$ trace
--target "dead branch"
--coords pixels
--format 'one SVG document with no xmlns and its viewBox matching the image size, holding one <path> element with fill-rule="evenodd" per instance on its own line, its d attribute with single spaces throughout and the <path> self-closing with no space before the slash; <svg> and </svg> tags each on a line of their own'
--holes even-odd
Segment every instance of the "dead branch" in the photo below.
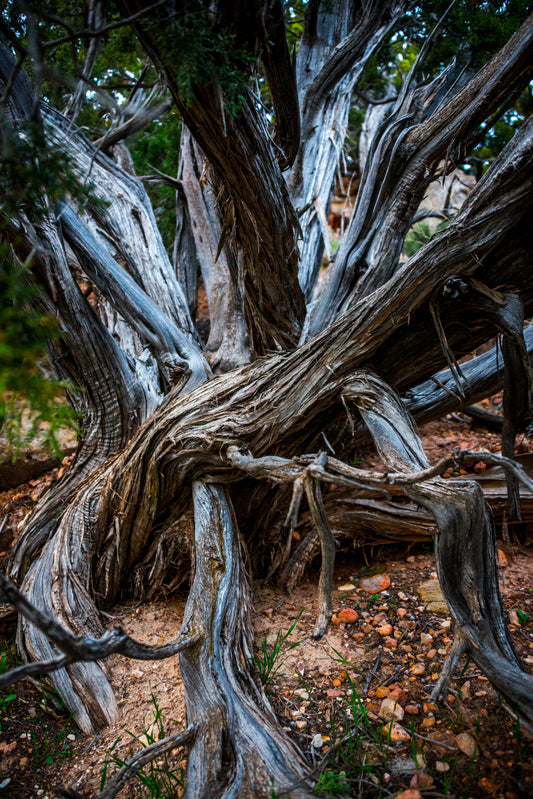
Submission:
<svg viewBox="0 0 533 799">
<path fill-rule="evenodd" d="M 0 573 L 0 598 L 9 602 L 31 623 L 45 634 L 64 654 L 52 660 L 25 664 L 10 671 L 0 677 L 0 690 L 26 677 L 36 674 L 48 673 L 69 664 L 77 662 L 91 662 L 104 659 L 115 653 L 134 659 L 143 660 L 156 660 L 168 658 L 202 641 L 204 637 L 203 632 L 192 632 L 187 628 L 177 636 L 175 640 L 161 645 L 148 645 L 132 639 L 120 626 L 106 632 L 100 639 L 82 638 L 74 636 L 55 620 L 35 607 L 4 574 Z"/>
</svg>

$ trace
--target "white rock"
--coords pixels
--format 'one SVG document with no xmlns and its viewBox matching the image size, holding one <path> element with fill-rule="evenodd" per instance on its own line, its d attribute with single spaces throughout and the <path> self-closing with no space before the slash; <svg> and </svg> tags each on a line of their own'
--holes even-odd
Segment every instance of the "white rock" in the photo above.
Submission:
<svg viewBox="0 0 533 799">
<path fill-rule="evenodd" d="M 396 701 L 387 697 L 382 700 L 379 713 L 380 716 L 387 721 L 393 719 L 397 721 L 402 721 L 405 714 L 403 707 Z"/>
</svg>

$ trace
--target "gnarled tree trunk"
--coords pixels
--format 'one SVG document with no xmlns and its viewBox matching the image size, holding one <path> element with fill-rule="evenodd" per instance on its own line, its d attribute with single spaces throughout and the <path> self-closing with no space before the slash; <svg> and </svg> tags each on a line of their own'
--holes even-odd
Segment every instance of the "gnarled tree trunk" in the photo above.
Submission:
<svg viewBox="0 0 533 799">
<path fill-rule="evenodd" d="M 313 786 L 304 759 L 282 730 L 252 672 L 249 616 L 250 579 L 267 567 L 291 583 L 317 540 L 323 553 L 316 635 L 324 633 L 330 616 L 334 541 L 320 487 L 322 482 L 379 487 L 392 480 L 436 517 L 438 574 L 454 620 L 457 641 L 435 691 L 442 694 L 462 651 L 473 658 L 529 725 L 533 724 L 532 683 L 515 654 L 504 623 L 495 571 L 493 519 L 477 484 L 444 482 L 429 467 L 406 406 L 423 407 L 421 384 L 449 366 L 444 382 L 465 404 L 479 398 L 478 376 L 460 372 L 456 359 L 501 331 L 507 338 L 507 396 L 517 368 L 521 376 L 519 411 L 511 421 L 508 442 L 529 413 L 528 360 L 520 321 L 533 307 L 531 210 L 533 206 L 533 121 L 526 122 L 496 160 L 450 225 L 405 263 L 399 260 L 403 239 L 437 165 L 455 145 L 474 142 L 480 124 L 531 78 L 531 18 L 479 74 L 458 91 L 447 70 L 431 82 L 416 85 L 413 71 L 372 141 L 354 213 L 324 288 L 306 314 L 305 303 L 315 292 L 326 215 L 352 91 L 367 59 L 406 7 L 403 2 L 309 4 L 295 75 L 291 71 L 280 1 L 200 4 L 122 2 L 118 4 L 165 80 L 186 124 L 179 177 L 188 209 L 179 223 L 191 225 L 210 307 L 212 332 L 205 356 L 190 318 L 193 258 L 187 254 L 187 294 L 178 286 L 142 187 L 50 109 L 42 108 L 50 137 L 68 145 L 80 178 L 91 172 L 97 195 L 112 198 L 106 210 L 48 206 L 44 221 L 25 217 L 5 228 L 22 258 L 32 250 L 36 269 L 65 330 L 55 361 L 76 386 L 84 386 L 85 434 L 74 470 L 43 500 L 19 537 L 11 571 L 27 598 L 77 636 L 94 638 L 104 633 L 100 613 L 131 588 L 139 598 L 150 596 L 166 579 L 173 586 L 193 575 L 182 630 L 169 650 L 180 651 L 190 729 L 181 740 L 189 746 L 187 796 L 269 796 L 273 790 L 306 797 Z M 193 83 L 188 101 L 181 96 L 179 68 L 172 37 L 190 7 L 209 20 L 214 33 L 229 27 L 251 56 L 262 59 L 275 113 L 274 131 L 249 87 L 243 94 L 241 108 L 227 112 L 222 82 Z M 60 663 L 50 626 L 21 605 L 18 643 L 29 659 L 54 661 L 48 670 L 80 727 L 87 731 L 116 718 L 116 705 L 104 665 L 96 658 L 93 639 L 75 647 L 71 640 Z M 374 439 L 390 474 L 377 475 L 350 467 L 321 451 L 359 437 L 363 426 Z M 14 128 L 35 104 L 30 84 L 5 48 L 1 48 L 2 79 Z M 294 525 L 304 491 L 316 532 L 289 563 L 278 533 L 286 513 Z M 116 314 L 115 339 L 84 297 L 76 281 L 91 285 L 104 321 Z M 178 523 L 193 504 L 195 536 L 188 542 Z M 255 524 L 237 516 L 229 496 L 242 493 L 238 506 L 252 508 Z M 239 56 L 236 69 L 248 76 L 252 62 Z M 269 480 L 267 488 L 251 491 L 250 480 Z M 486 390 L 500 379 L 496 368 Z"/>
</svg>

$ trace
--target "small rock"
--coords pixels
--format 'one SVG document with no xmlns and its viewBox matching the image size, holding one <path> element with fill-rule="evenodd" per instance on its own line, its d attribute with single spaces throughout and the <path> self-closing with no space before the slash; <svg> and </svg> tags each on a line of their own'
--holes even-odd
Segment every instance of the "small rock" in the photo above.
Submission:
<svg viewBox="0 0 533 799">
<path fill-rule="evenodd" d="M 295 689 L 294 694 L 300 697 L 305 700 L 309 700 L 310 696 L 310 694 L 306 689 L 302 688 L 298 689 Z"/>
<path fill-rule="evenodd" d="M 400 607 L 397 611 L 397 615 L 401 618 L 405 617 L 407 615 L 408 611 L 406 608 Z"/>
<path fill-rule="evenodd" d="M 405 705 L 405 712 L 409 715 L 418 715 L 420 711 L 417 705 L 412 704 L 409 704 Z"/>
<path fill-rule="evenodd" d="M 517 611 L 513 610 L 509 610 L 509 620 L 511 625 L 518 627 L 520 623 Z"/>
<path fill-rule="evenodd" d="M 304 719 L 295 719 L 295 724 L 298 729 L 303 729 L 307 727 L 307 721 Z"/>
<path fill-rule="evenodd" d="M 398 598 L 402 601 L 406 601 L 409 599 L 408 595 L 404 594 L 406 593 L 402 591 L 399 591 L 398 594 Z"/>
<path fill-rule="evenodd" d="M 423 799 L 423 797 L 419 790 L 415 789 L 408 789 L 398 794 L 396 794 L 395 799 Z"/>
<path fill-rule="evenodd" d="M 414 759 L 410 758 L 397 758 L 389 764 L 390 771 L 395 774 L 407 774 L 412 773 L 417 770 L 417 765 Z"/>
<path fill-rule="evenodd" d="M 436 720 L 434 716 L 428 716 L 422 720 L 421 726 L 425 728 L 430 728 L 434 726 L 435 726 Z"/>
<path fill-rule="evenodd" d="M 434 714 L 438 712 L 439 709 L 437 704 L 432 702 L 428 702 L 427 701 L 423 702 L 423 710 L 425 714 L 429 714 L 430 713 Z"/>
<path fill-rule="evenodd" d="M 356 590 L 356 586 L 350 583 L 337 587 L 339 588 L 336 589 L 340 592 L 344 593 L 348 593 Z"/>
<path fill-rule="evenodd" d="M 369 578 L 365 578 L 360 581 L 360 588 L 364 591 L 371 594 L 378 593 L 385 590 L 390 587 L 390 577 L 387 575 L 379 574 Z"/>
<path fill-rule="evenodd" d="M 390 649 L 396 649 L 398 645 L 398 640 L 395 638 L 391 638 L 390 636 L 386 636 L 384 642 L 385 646 L 389 648 Z"/>
<path fill-rule="evenodd" d="M 337 614 L 338 621 L 344 623 L 353 623 L 357 621 L 360 615 L 352 608 L 342 608 Z"/>
<path fill-rule="evenodd" d="M 397 722 L 393 721 L 391 723 L 387 724 L 382 727 L 382 733 L 391 743 L 407 742 L 411 740 L 411 737 L 408 731 Z"/>
<path fill-rule="evenodd" d="M 450 769 L 450 764 L 446 762 L 442 761 L 436 761 L 435 766 L 437 772 L 442 773 L 448 772 Z"/>
<path fill-rule="evenodd" d="M 387 697 L 382 700 L 379 713 L 382 718 L 386 720 L 394 719 L 398 721 L 402 721 L 405 714 L 404 710 L 398 702 Z"/>
<path fill-rule="evenodd" d="M 343 690 L 335 689 L 327 689 L 327 696 L 330 697 L 339 697 L 344 696 L 344 692 Z"/>
<path fill-rule="evenodd" d="M 420 638 L 422 645 L 426 645 L 431 643 L 433 640 L 433 636 L 427 633 L 421 633 Z"/>
<path fill-rule="evenodd" d="M 312 748 L 317 749 L 321 748 L 324 744 L 324 740 L 321 734 L 318 733 L 313 736 L 311 743 Z"/>
<path fill-rule="evenodd" d="M 466 732 L 462 732 L 456 736 L 456 743 L 460 750 L 470 758 L 474 758 L 477 752 L 477 745 L 476 741 L 473 736 Z"/>
<path fill-rule="evenodd" d="M 418 593 L 427 606 L 427 610 L 432 613 L 449 615 L 448 607 L 446 603 L 438 580 L 432 579 L 421 584 L 418 589 Z"/>
<path fill-rule="evenodd" d="M 377 687 L 375 692 L 375 696 L 379 698 L 384 698 L 388 696 L 390 692 L 390 688 L 387 686 L 382 685 Z"/>
<path fill-rule="evenodd" d="M 401 687 L 396 687 L 389 693 L 389 698 L 394 700 L 399 704 L 403 706 L 406 704 L 408 698 L 406 693 Z"/>
<path fill-rule="evenodd" d="M 419 788 L 424 790 L 432 787 L 434 783 L 433 779 L 427 772 L 423 771 L 417 771 L 411 779 L 410 784 L 410 788 Z"/>
<path fill-rule="evenodd" d="M 385 624 L 377 628 L 377 632 L 382 636 L 390 636 L 393 630 L 392 625 L 388 624 Z"/>
<path fill-rule="evenodd" d="M 482 777 L 477 784 L 490 795 L 494 794 L 498 791 L 498 787 L 493 783 L 486 777 Z"/>
<path fill-rule="evenodd" d="M 419 662 L 413 664 L 409 670 L 410 674 L 414 676 L 421 676 L 425 674 L 426 669 L 424 664 L 422 663 L 417 663 Z"/>
</svg>

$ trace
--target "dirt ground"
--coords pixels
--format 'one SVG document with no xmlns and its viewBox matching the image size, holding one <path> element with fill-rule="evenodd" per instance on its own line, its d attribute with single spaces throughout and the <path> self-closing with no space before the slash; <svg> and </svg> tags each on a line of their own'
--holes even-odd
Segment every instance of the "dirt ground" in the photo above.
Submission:
<svg viewBox="0 0 533 799">
<path fill-rule="evenodd" d="M 445 700 L 437 705 L 429 697 L 453 637 L 450 619 L 439 598 L 433 553 L 429 544 L 358 552 L 338 557 L 335 574 L 334 621 L 325 637 L 317 642 L 310 637 L 315 622 L 318 574 L 314 569 L 290 595 L 256 585 L 253 619 L 257 659 L 262 667 L 272 705 L 284 728 L 316 767 L 317 795 L 388 797 L 410 789 L 425 797 L 494 797 L 510 799 L 533 796 L 532 741 L 474 664 L 462 661 Z M 112 758 L 126 759 L 149 742 L 186 725 L 182 686 L 177 656 L 156 664 L 114 657 L 109 666 L 121 713 L 120 723 L 91 736 L 80 733 L 43 682 L 25 680 L 0 695 L 0 797 L 53 797 L 57 787 L 68 787 L 88 798 L 99 791 L 103 769 L 109 774 L 117 767 Z M 515 647 L 529 670 L 533 665 L 533 551 L 524 541 L 509 541 L 500 552 L 501 589 Z M 180 626 L 186 596 L 180 595 L 144 606 L 125 604 L 115 607 L 108 625 L 120 624 L 139 640 L 159 644 L 174 637 Z M 456 446 L 497 450 L 500 437 L 454 416 L 424 427 L 423 438 L 431 463 Z M 0 494 L 0 561 L 5 560 L 18 525 L 57 474 L 59 469 Z M 143 796 L 180 796 L 184 767 L 178 752 L 171 759 L 173 784 L 152 793 L 135 779 L 120 795 L 132 799 Z M 0 672 L 15 664 L 14 622 L 7 619 L 0 628 Z M 268 673 L 268 656 L 279 643 L 281 652 Z M 517 448 L 530 451 L 529 441 L 523 439 Z M 57 468 L 68 468 L 68 460 Z"/>
</svg>

